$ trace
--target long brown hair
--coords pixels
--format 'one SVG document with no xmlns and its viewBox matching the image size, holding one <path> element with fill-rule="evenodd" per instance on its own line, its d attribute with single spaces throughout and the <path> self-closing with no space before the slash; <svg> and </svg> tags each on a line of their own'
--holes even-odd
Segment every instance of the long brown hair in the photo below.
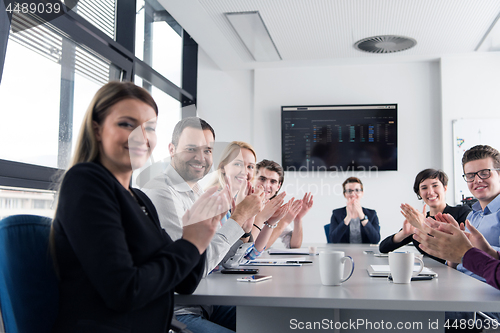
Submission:
<svg viewBox="0 0 500 333">
<path fill-rule="evenodd" d="M 93 127 L 93 121 L 101 125 L 109 113 L 110 108 L 117 103 L 126 99 L 137 99 L 147 104 L 152 107 L 158 116 L 158 108 L 154 100 L 147 90 L 137 86 L 131 82 L 119 82 L 115 81 L 108 83 L 99 89 L 92 100 L 85 114 L 83 122 L 81 126 L 73 156 L 68 169 L 78 163 L 95 161 L 99 156 L 99 145 L 96 139 Z"/>
<path fill-rule="evenodd" d="M 58 192 L 67 170 L 79 163 L 95 161 L 99 159 L 99 144 L 94 133 L 93 122 L 101 125 L 109 113 L 111 107 L 122 100 L 129 99 L 137 99 L 151 106 L 158 116 L 158 108 L 154 100 L 146 89 L 137 86 L 131 82 L 125 82 L 113 81 L 104 85 L 97 91 L 85 113 L 75 147 L 72 159 L 66 170 L 56 175 L 53 189 Z M 55 207 L 57 212 L 57 207 L 58 195 L 56 195 L 55 202 Z"/>
<path fill-rule="evenodd" d="M 66 170 L 79 163 L 95 161 L 99 159 L 99 144 L 96 139 L 93 127 L 93 121 L 101 125 L 109 113 L 112 106 L 121 101 L 127 99 L 136 99 L 145 103 L 152 107 L 158 116 L 158 108 L 156 103 L 147 90 L 137 86 L 131 82 L 122 82 L 114 81 L 106 84 L 97 91 L 85 113 L 77 140 L 74 153 L 69 165 Z M 54 264 L 57 272 L 58 271 L 55 253 L 54 234 L 54 229 L 51 227 L 50 242 L 50 249 L 54 259 Z M 62 172 L 59 176 L 55 188 L 58 191 L 63 180 L 66 172 Z M 55 209 L 54 220 L 57 212 L 58 193 L 55 200 Z"/>
</svg>

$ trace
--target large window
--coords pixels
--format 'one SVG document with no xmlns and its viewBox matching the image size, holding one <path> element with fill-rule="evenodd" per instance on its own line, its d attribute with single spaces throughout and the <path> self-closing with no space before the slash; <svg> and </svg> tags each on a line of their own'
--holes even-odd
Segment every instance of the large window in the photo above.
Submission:
<svg viewBox="0 0 500 333">
<path fill-rule="evenodd" d="M 84 114 L 94 94 L 102 85 L 111 80 L 132 80 L 150 91 L 160 109 L 158 132 L 159 143 L 152 160 L 160 160 L 168 156 L 168 146 L 173 128 L 182 117 L 181 106 L 194 103 L 197 91 L 189 92 L 181 87 L 181 82 L 189 81 L 191 86 L 197 86 L 193 75 L 187 80 L 182 77 L 184 31 L 156 0 L 121 1 L 111 0 L 94 1 L 80 0 L 74 10 L 67 10 L 64 15 L 45 24 L 36 24 L 38 17 L 14 14 L 9 26 L 3 0 L 0 4 L 0 25 L 7 25 L 7 29 L 0 29 L 0 136 L 2 144 L 0 151 L 0 218 L 13 214 L 27 213 L 50 216 L 53 212 L 54 178 L 68 165 Z"/>
<path fill-rule="evenodd" d="M 169 156 L 168 149 L 168 144 L 170 143 L 174 127 L 182 118 L 181 113 L 181 103 L 177 100 L 157 88 L 153 86 L 151 90 L 151 93 L 158 107 L 159 111 L 158 121 L 156 130 L 157 136 L 157 144 L 152 156 L 152 162 L 158 161 L 166 158 Z M 142 79 L 136 76 L 134 82 L 137 85 L 141 86 L 145 83 Z"/>
<path fill-rule="evenodd" d="M 103 32 L 109 37 L 114 39 L 115 35 L 116 23 L 115 19 L 116 7 L 116 0 L 101 0 L 97 1 L 93 0 L 78 0 L 77 5 L 73 10 L 79 15 L 86 20 L 98 28 Z"/>
<path fill-rule="evenodd" d="M 0 187 L 0 219 L 12 215 L 29 213 L 29 214 L 49 217 L 53 217 L 54 213 L 54 205 L 55 191 L 38 191 L 10 188 L 4 188 Z"/>
<path fill-rule="evenodd" d="M 135 47 L 136 57 L 143 61 L 159 73 L 178 86 L 182 85 L 181 84 L 182 48 L 183 44 L 182 37 L 182 29 L 178 24 L 163 8 L 156 0 L 137 0 L 136 29 L 136 36 Z"/>
<path fill-rule="evenodd" d="M 0 153 L 2 159 L 63 169 L 67 166 L 83 116 L 92 97 L 101 86 L 110 80 L 117 80 L 119 71 L 109 60 L 99 58 L 68 39 L 56 34 L 43 25 L 10 34 L 0 90 L 0 109 L 4 110 L 0 124 L 0 142 L 14 144 L 5 144 Z"/>
</svg>

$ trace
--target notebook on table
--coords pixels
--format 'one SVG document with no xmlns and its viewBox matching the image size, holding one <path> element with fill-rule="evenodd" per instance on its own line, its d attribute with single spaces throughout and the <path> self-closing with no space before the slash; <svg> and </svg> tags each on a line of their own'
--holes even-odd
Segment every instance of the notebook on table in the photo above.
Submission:
<svg viewBox="0 0 500 333">
<path fill-rule="evenodd" d="M 390 273 L 390 270 L 389 265 L 369 265 L 367 269 L 369 276 L 374 277 L 388 277 Z M 439 275 L 428 267 L 425 267 L 419 275 L 420 276 L 431 276 L 436 277 Z M 420 268 L 419 264 L 414 266 L 414 271 L 417 272 Z"/>
<path fill-rule="evenodd" d="M 314 253 L 310 253 L 308 248 L 295 248 L 291 249 L 281 248 L 272 248 L 267 251 L 271 255 L 301 255 L 318 254 L 318 252 Z"/>
</svg>

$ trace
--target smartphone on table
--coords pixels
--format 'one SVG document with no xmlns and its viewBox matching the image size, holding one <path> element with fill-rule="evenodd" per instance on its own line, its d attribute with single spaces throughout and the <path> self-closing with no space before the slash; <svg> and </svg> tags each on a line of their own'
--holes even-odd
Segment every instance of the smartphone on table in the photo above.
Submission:
<svg viewBox="0 0 500 333">
<path fill-rule="evenodd" d="M 269 275 L 251 275 L 253 276 L 248 276 L 236 279 L 238 280 L 236 281 L 247 282 L 258 282 L 273 278 Z"/>
<path fill-rule="evenodd" d="M 435 277 L 434 276 L 422 275 L 419 275 L 411 277 L 411 281 L 418 281 L 431 280 Z M 391 281 L 393 280 L 392 276 L 389 275 L 388 278 L 389 281 Z"/>
<path fill-rule="evenodd" d="M 260 271 L 257 269 L 246 269 L 232 268 L 228 268 L 230 269 L 225 269 L 221 270 L 221 273 L 224 274 L 256 274 Z"/>
</svg>

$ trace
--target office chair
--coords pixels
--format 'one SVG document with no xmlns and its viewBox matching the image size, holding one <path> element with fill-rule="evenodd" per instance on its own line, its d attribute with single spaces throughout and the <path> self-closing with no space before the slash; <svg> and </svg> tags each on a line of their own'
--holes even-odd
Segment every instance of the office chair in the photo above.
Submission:
<svg viewBox="0 0 500 333">
<path fill-rule="evenodd" d="M 327 240 L 327 243 L 331 243 L 330 238 L 329 240 L 330 224 L 326 224 L 325 226 L 324 224 L 324 228 Z"/>
<path fill-rule="evenodd" d="M 51 218 L 29 215 L 15 215 L 0 220 L 0 306 L 6 333 L 30 333 L 34 332 L 41 333 L 50 332 L 57 316 L 58 308 L 58 283 L 49 249 L 49 238 L 51 222 Z"/>
</svg>

